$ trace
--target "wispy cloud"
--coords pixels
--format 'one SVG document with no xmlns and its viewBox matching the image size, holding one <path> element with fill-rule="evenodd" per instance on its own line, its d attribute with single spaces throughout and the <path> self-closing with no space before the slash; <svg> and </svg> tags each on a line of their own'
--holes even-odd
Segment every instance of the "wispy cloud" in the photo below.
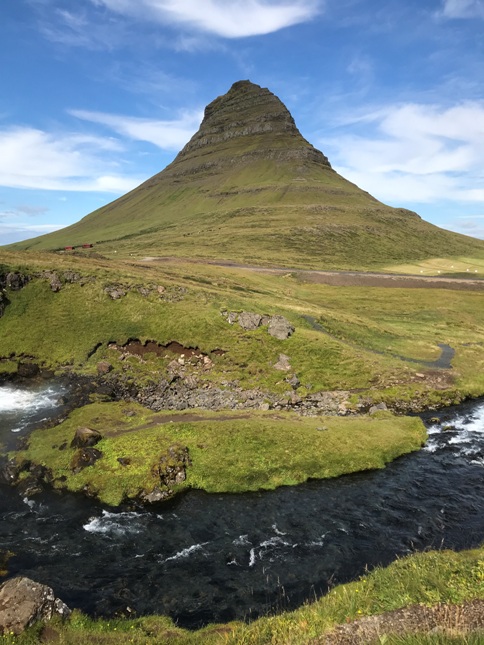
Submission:
<svg viewBox="0 0 484 645">
<path fill-rule="evenodd" d="M 470 215 L 461 217 L 450 223 L 449 228 L 456 231 L 475 237 L 482 238 L 484 239 L 484 215 Z"/>
<path fill-rule="evenodd" d="M 482 169 L 484 165 L 484 102 L 470 102 L 451 107 L 417 104 L 392 105 L 365 113 L 347 117 L 342 124 L 344 131 L 353 130 L 353 134 L 344 134 L 321 141 L 321 147 L 327 152 L 339 172 L 380 199 L 394 203 L 425 202 L 437 202 L 443 199 L 467 202 L 484 202 L 484 181 Z"/>
<path fill-rule="evenodd" d="M 117 172 L 118 162 L 113 159 L 122 149 L 119 142 L 114 139 L 73 134 L 55 134 L 28 127 L 12 127 L 0 131 L 0 148 L 2 152 L 0 159 L 0 186 L 16 188 L 32 188 L 50 190 L 85 191 L 99 191 L 111 193 L 123 192 L 134 188 L 142 179 Z"/>
<path fill-rule="evenodd" d="M 484 0 L 443 0 L 443 5 L 441 10 L 438 15 L 447 18 L 461 19 L 470 18 L 484 18 Z"/>
<path fill-rule="evenodd" d="M 198 127 L 203 116 L 203 111 L 183 112 L 179 118 L 171 121 L 154 120 L 113 114 L 80 110 L 71 110 L 71 114 L 80 119 L 106 126 L 121 135 L 134 140 L 149 142 L 165 150 L 177 151 L 187 143 Z"/>
<path fill-rule="evenodd" d="M 64 226 L 57 224 L 49 224 L 27 225 L 21 222 L 6 220 L 6 222 L 2 216 L 3 215 L 0 211 L 0 245 L 7 244 L 22 240 L 28 237 L 34 237 L 38 235 L 42 235 L 62 228 Z"/>
<path fill-rule="evenodd" d="M 75 6 L 71 3 L 68 9 L 61 8 L 59 0 L 25 0 L 33 9 L 37 18 L 38 28 L 41 34 L 51 42 L 70 47 L 79 47 L 91 50 L 112 50 L 133 41 L 134 37 L 126 20 L 111 13 L 108 18 L 103 12 L 92 11 L 92 6 L 79 3 L 79 6 Z"/>
<path fill-rule="evenodd" d="M 272 33 L 284 28 L 310 20 L 321 10 L 322 0 L 206 0 L 202 2 L 198 0 L 139 0 L 135 3 L 130 0 L 90 0 L 98 7 L 103 6 L 115 12 L 142 20 L 155 20 L 162 24 L 180 26 L 193 30 L 214 34 L 226 38 L 238 38 Z"/>
</svg>

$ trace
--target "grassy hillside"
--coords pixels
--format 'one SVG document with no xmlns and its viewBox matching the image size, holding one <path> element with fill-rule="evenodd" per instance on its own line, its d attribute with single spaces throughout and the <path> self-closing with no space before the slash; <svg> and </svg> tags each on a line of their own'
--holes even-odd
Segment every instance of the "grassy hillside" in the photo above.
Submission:
<svg viewBox="0 0 484 645">
<path fill-rule="evenodd" d="M 167 345 L 171 340 L 211 356 L 212 368 L 207 371 L 192 369 L 199 382 L 213 386 L 236 382 L 240 388 L 256 388 L 282 396 L 291 389 L 285 379 L 293 374 L 301 381 L 296 394 L 303 397 L 322 390 L 346 390 L 351 400 L 367 396 L 374 400 L 401 401 L 416 399 L 454 400 L 455 395 L 478 395 L 484 393 L 484 329 L 482 315 L 484 291 L 457 291 L 433 289 L 389 289 L 373 287 L 336 287 L 308 282 L 297 272 L 278 275 L 174 261 L 148 265 L 133 265 L 112 261 L 29 253 L 3 255 L 9 267 L 23 266 L 27 274 L 56 269 L 61 278 L 68 269 L 84 277 L 83 283 L 66 283 L 58 293 L 52 292 L 47 279 L 38 277 L 18 292 L 7 291 L 10 302 L 0 320 L 0 356 L 15 363 L 20 356 L 32 356 L 46 366 L 63 366 L 95 374 L 97 363 L 104 358 L 112 363 L 115 373 L 123 374 L 127 368 L 140 379 L 149 382 L 157 373 L 164 373 L 174 354 L 147 355 L 142 362 L 135 356 L 126 360 L 108 346 L 111 342 L 122 345 L 131 338 Z M 284 316 L 295 326 L 295 333 L 284 342 L 271 337 L 264 326 L 254 331 L 244 331 L 238 324 L 230 325 L 220 313 L 245 311 Z M 455 351 L 451 369 L 437 369 L 430 365 L 440 357 L 439 344 L 449 344 Z M 113 284 L 124 286 L 127 295 L 114 301 L 104 290 Z M 282 372 L 274 367 L 281 353 L 288 355 L 290 370 Z M 139 293 L 143 285 L 151 288 L 147 296 Z"/>
</svg>

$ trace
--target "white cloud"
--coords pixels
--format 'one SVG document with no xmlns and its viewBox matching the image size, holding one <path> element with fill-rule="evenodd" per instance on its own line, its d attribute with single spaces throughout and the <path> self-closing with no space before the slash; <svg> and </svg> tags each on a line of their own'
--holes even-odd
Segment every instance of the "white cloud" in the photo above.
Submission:
<svg viewBox="0 0 484 645">
<path fill-rule="evenodd" d="M 141 179 L 120 174 L 116 172 L 105 172 L 116 168 L 117 162 L 111 160 L 109 156 L 122 150 L 120 143 L 113 139 L 72 134 L 53 134 L 29 127 L 14 127 L 0 131 L 0 186 L 16 188 L 32 188 L 50 190 L 85 191 L 98 191 L 116 193 L 130 190 L 140 183 Z"/>
<path fill-rule="evenodd" d="M 338 172 L 382 200 L 393 203 L 434 202 L 445 199 L 466 202 L 484 202 L 484 194 L 482 170 L 484 166 L 484 103 L 468 102 L 448 108 L 434 105 L 413 104 L 393 105 L 343 119 L 343 135 L 321 141 L 321 147 L 329 156 Z M 346 134 L 349 128 L 357 131 L 352 134 Z"/>
<path fill-rule="evenodd" d="M 183 113 L 179 118 L 171 121 L 162 121 L 104 113 L 79 110 L 72 110 L 71 114 L 81 119 L 106 126 L 118 133 L 134 140 L 149 142 L 165 150 L 178 151 L 185 145 L 197 129 L 203 116 L 201 111 Z"/>
<path fill-rule="evenodd" d="M 271 33 L 290 26 L 310 20 L 317 14 L 321 6 L 321 0 L 203 0 L 136 0 L 91 0 L 97 6 L 104 6 L 113 11 L 145 21 L 153 19 L 160 23 L 178 25 L 228 38 L 238 38 Z"/>
<path fill-rule="evenodd" d="M 438 14 L 447 18 L 484 18 L 484 0 L 443 0 L 442 11 Z"/>
</svg>

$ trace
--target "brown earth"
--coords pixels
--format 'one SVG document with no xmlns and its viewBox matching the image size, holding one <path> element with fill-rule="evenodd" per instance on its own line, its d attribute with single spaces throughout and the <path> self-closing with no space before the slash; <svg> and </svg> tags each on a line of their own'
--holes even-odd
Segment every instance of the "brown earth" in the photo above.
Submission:
<svg viewBox="0 0 484 645">
<path fill-rule="evenodd" d="M 430 288 L 464 290 L 484 290 L 484 280 L 480 279 L 454 278 L 443 276 L 423 276 L 408 274 L 369 273 L 354 271 L 335 271 L 303 270 L 286 267 L 265 267 L 218 261 L 202 261 L 176 258 L 147 256 L 141 259 L 140 263 L 151 262 L 163 263 L 173 261 L 201 264 L 209 264 L 223 267 L 245 269 L 251 271 L 278 274 L 293 274 L 306 282 L 320 283 L 335 286 L 360 286 L 398 288 Z"/>
<path fill-rule="evenodd" d="M 484 630 L 484 600 L 478 599 L 460 605 L 440 604 L 430 607 L 423 605 L 413 605 L 378 615 L 365 617 L 342 625 L 338 625 L 330 632 L 311 641 L 310 645 L 360 645 L 383 642 L 382 637 L 389 635 L 401 636 L 411 634 L 426 634 L 430 633 L 460 636 L 467 633 Z"/>
</svg>

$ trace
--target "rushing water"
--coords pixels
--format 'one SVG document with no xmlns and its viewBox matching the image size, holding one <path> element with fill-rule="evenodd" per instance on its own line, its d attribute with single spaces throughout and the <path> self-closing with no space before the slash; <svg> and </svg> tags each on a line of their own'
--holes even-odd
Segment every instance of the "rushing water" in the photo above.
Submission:
<svg viewBox="0 0 484 645">
<path fill-rule="evenodd" d="M 33 500 L 23 499 L 7 487 L 0 488 L 0 545 L 16 553 L 9 563 L 9 575 L 23 574 L 52 586 L 65 602 L 96 615 L 108 615 L 118 612 L 171 614 L 183 626 L 198 626 L 207 622 L 253 617 L 272 610 L 292 607 L 327 591 L 329 585 L 354 578 L 375 565 L 389 563 L 397 556 L 432 547 L 466 548 L 480 544 L 484 536 L 484 403 L 480 402 L 446 411 L 442 423 L 429 424 L 430 437 L 426 449 L 397 460 L 386 469 L 257 494 L 211 495 L 193 491 L 170 504 L 145 512 L 112 511 L 90 501 L 70 495 L 46 494 Z"/>
<path fill-rule="evenodd" d="M 67 391 L 66 387 L 57 383 L 54 384 L 39 380 L 20 387 L 14 384 L 6 384 L 0 385 L 0 445 L 12 446 L 16 437 L 11 435 L 20 436 L 27 433 L 31 428 L 54 417 L 66 404 L 64 397 Z"/>
</svg>

